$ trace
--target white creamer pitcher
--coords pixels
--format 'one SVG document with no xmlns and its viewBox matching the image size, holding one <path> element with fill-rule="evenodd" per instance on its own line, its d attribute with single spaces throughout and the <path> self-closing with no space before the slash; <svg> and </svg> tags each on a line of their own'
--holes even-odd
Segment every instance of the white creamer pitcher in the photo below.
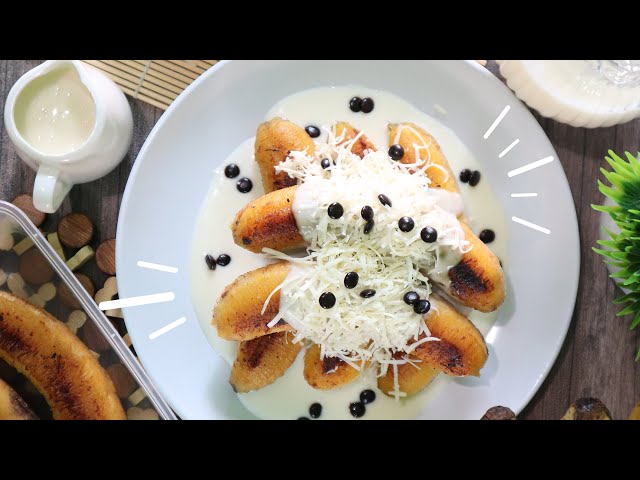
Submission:
<svg viewBox="0 0 640 480">
<path fill-rule="evenodd" d="M 124 95 L 115 83 L 95 68 L 76 60 L 49 60 L 28 72 L 17 81 L 10 91 L 6 100 L 4 113 L 5 127 L 21 159 L 37 172 L 34 185 L 33 198 L 35 207 L 42 212 L 51 213 L 56 211 L 73 184 L 89 182 L 105 175 L 117 166 L 125 155 L 131 142 L 133 127 L 132 113 Z"/>
</svg>

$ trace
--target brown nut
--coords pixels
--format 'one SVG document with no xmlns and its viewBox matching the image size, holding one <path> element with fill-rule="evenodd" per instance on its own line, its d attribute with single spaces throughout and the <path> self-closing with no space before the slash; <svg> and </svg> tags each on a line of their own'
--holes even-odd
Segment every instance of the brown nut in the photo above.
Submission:
<svg viewBox="0 0 640 480">
<path fill-rule="evenodd" d="M 487 410 L 487 411 L 481 419 L 482 420 L 516 420 L 516 416 L 514 412 L 510 408 L 501 406 L 494 406 Z"/>
<path fill-rule="evenodd" d="M 108 341 L 96 325 L 91 321 L 87 321 L 82 328 L 80 332 L 80 336 L 88 348 L 96 352 L 101 353 L 109 350 L 111 347 Z"/>
<path fill-rule="evenodd" d="M 112 365 L 107 368 L 107 371 L 113 382 L 118 396 L 122 399 L 126 398 L 134 392 L 138 386 L 137 382 L 128 370 L 123 364 L 118 363 Z"/>
<path fill-rule="evenodd" d="M 104 273 L 108 275 L 116 275 L 115 254 L 116 239 L 109 239 L 102 242 L 98 247 L 96 251 L 96 263 L 99 269 Z"/>
<path fill-rule="evenodd" d="M 83 307 L 68 286 L 63 282 L 61 282 L 58 287 L 57 293 L 62 303 L 69 308 L 74 309 L 82 309 Z M 75 273 L 76 277 L 83 287 L 93 299 L 95 292 L 95 288 L 90 278 L 83 274 Z"/>
<path fill-rule="evenodd" d="M 49 263 L 37 248 L 31 248 L 22 255 L 20 257 L 19 272 L 25 281 L 34 285 L 41 285 L 50 281 L 53 277 L 55 272 Z"/>
<path fill-rule="evenodd" d="M 38 227 L 44 222 L 46 218 L 46 214 L 36 209 L 33 203 L 32 195 L 26 193 L 20 195 L 14 199 L 12 203 L 26 214 L 27 216 L 36 227 Z"/>
<path fill-rule="evenodd" d="M 94 226 L 92 221 L 85 214 L 77 213 L 71 213 L 62 218 L 58 227 L 58 236 L 61 243 L 67 247 L 79 249 L 89 244 L 94 234 Z"/>
</svg>

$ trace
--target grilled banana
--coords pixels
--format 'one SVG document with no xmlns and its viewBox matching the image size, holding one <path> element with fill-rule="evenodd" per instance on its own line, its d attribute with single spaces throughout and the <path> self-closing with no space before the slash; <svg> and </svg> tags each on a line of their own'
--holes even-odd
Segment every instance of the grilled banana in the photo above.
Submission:
<svg viewBox="0 0 640 480">
<path fill-rule="evenodd" d="M 293 336 L 286 332 L 280 332 L 259 337 L 249 341 L 241 342 L 237 358 L 233 365 L 229 381 L 235 392 L 244 393 L 262 388 L 272 383 L 278 378 L 283 375 L 295 360 L 301 348 L 300 343 L 292 343 Z"/>
<path fill-rule="evenodd" d="M 0 357 L 27 377 L 43 395 L 51 408 L 54 419 L 127 419 L 111 379 L 86 346 L 62 323 L 43 310 L 4 292 L 0 292 Z"/>
<path fill-rule="evenodd" d="M 237 278 L 233 283 L 226 287 L 216 305 L 213 314 L 213 323 L 217 328 L 218 335 L 223 339 L 246 341 L 272 333 L 289 330 L 292 328 L 282 320 L 272 328 L 268 328 L 267 324 L 277 315 L 279 309 L 280 291 L 276 292 L 272 297 L 263 315 L 261 313 L 265 300 L 274 289 L 284 281 L 289 270 L 287 262 L 278 262 L 247 273 Z"/>
<path fill-rule="evenodd" d="M 314 388 L 322 390 L 330 390 L 339 388 L 354 381 L 360 375 L 359 371 L 343 361 L 334 357 L 330 357 L 320 358 L 321 349 L 318 345 L 314 344 L 306 351 L 304 362 L 304 377 L 308 384 Z"/>
<path fill-rule="evenodd" d="M 314 142 L 304 129 L 289 121 L 279 118 L 275 118 L 261 124 L 257 131 L 255 143 L 255 159 L 260 169 L 265 192 L 270 192 L 296 184 L 296 179 L 292 178 L 285 172 L 275 173 L 275 166 L 286 159 L 291 151 L 305 151 L 309 154 L 313 154 L 315 150 Z"/>
<path fill-rule="evenodd" d="M 495 310 L 505 301 L 506 293 L 504 273 L 497 257 L 464 223 L 459 222 L 465 234 L 465 238 L 470 244 L 471 249 L 463 255 L 461 261 L 456 265 L 449 269 L 448 276 L 450 281 L 449 285 L 442 285 L 448 289 L 448 293 L 464 305 L 483 312 L 490 312 Z"/>
<path fill-rule="evenodd" d="M 304 246 L 305 242 L 298 230 L 292 207 L 297 186 L 293 186 L 266 194 L 251 202 L 242 209 L 236 216 L 231 226 L 233 238 L 236 244 L 256 253 L 260 253 L 264 247 L 272 248 L 278 250 L 289 250 Z"/>
<path fill-rule="evenodd" d="M 389 136 L 389 145 L 398 144 L 402 146 L 404 150 L 404 155 L 400 161 L 406 164 L 418 163 L 418 167 L 423 164 L 427 167 L 423 168 L 432 182 L 431 186 L 435 188 L 441 188 L 449 191 L 458 193 L 459 189 L 454 175 L 436 139 L 427 133 L 424 129 L 413 123 L 408 122 L 400 124 L 388 124 Z"/>
<path fill-rule="evenodd" d="M 281 250 L 287 250 L 304 247 L 305 243 L 298 230 L 292 206 L 298 186 L 295 186 L 267 194 L 253 201 L 237 214 L 232 226 L 234 239 L 237 244 L 253 252 L 259 252 L 265 247 Z M 445 286 L 450 294 L 466 306 L 485 312 L 493 311 L 501 305 L 506 295 L 504 275 L 498 259 L 491 251 L 465 224 L 461 222 L 465 235 L 465 239 L 471 243 L 472 249 L 463 255 L 462 260 L 448 271 L 450 285 Z"/>
<path fill-rule="evenodd" d="M 413 354 L 428 364 L 440 369 L 446 374 L 456 376 L 478 376 L 488 357 L 488 350 L 483 336 L 473 323 L 461 314 L 450 304 L 434 294 L 431 298 L 432 309 L 425 317 L 425 322 L 432 336 L 437 337 L 440 341 L 430 341 L 421 344 L 414 350 Z"/>
<path fill-rule="evenodd" d="M 1 380 L 0 381 L 0 420 L 37 420 L 38 418 L 25 402 L 11 387 Z"/>
<path fill-rule="evenodd" d="M 412 395 L 421 391 L 432 382 L 441 371 L 422 361 L 413 365 L 409 363 L 401 364 L 397 366 L 397 378 L 399 386 L 399 391 L 408 395 Z M 393 396 L 395 391 L 394 382 L 394 371 L 393 366 L 389 366 L 387 372 L 384 376 L 378 378 L 377 384 L 379 389 L 386 395 Z"/>
<path fill-rule="evenodd" d="M 372 142 L 362 133 L 358 138 L 358 136 L 361 132 L 355 128 L 350 124 L 346 122 L 338 122 L 335 127 L 336 138 L 342 137 L 342 140 L 337 145 L 344 145 L 345 143 L 352 142 L 357 136 L 358 140 L 351 146 L 350 151 L 362 158 L 364 157 L 366 149 L 367 150 L 377 151 Z"/>
</svg>

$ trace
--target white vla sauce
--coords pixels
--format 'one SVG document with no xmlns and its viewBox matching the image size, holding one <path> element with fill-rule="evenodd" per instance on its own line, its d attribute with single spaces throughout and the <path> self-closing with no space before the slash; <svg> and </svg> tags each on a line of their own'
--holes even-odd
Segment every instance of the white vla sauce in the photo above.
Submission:
<svg viewBox="0 0 640 480">
<path fill-rule="evenodd" d="M 45 155 L 62 155 L 76 150 L 89 138 L 95 126 L 96 108 L 92 95 L 82 81 L 74 68 L 70 67 L 52 70 L 28 83 L 19 95 L 14 106 L 14 116 L 17 129 L 22 137 L 33 147 Z"/>
<path fill-rule="evenodd" d="M 192 298 L 199 322 L 212 347 L 227 363 L 232 364 L 237 352 L 237 343 L 220 339 L 211 323 L 211 313 L 222 291 L 240 275 L 269 263 L 265 256 L 252 253 L 234 244 L 231 233 L 230 226 L 235 215 L 244 205 L 263 194 L 259 170 L 253 158 L 254 139 L 249 139 L 237 148 L 215 172 L 210 191 L 203 203 L 194 236 L 191 265 Z M 387 124 L 411 121 L 422 126 L 437 139 L 454 173 L 464 168 L 483 170 L 482 166 L 451 130 L 395 95 L 358 86 L 313 88 L 283 99 L 266 114 L 265 121 L 279 115 L 301 125 L 329 126 L 336 120 L 346 121 L 365 132 L 378 148 L 388 148 Z M 377 392 L 376 401 L 368 406 L 365 419 L 408 419 L 417 417 L 429 405 L 429 401 L 450 379 L 442 375 L 420 393 L 398 401 L 384 395 L 376 387 L 375 372 L 371 368 L 355 382 L 335 391 L 314 390 L 303 378 L 303 351 L 282 378 L 259 390 L 238 396 L 242 403 L 258 417 L 268 419 L 294 419 L 301 416 L 308 416 L 308 407 L 318 401 L 323 407 L 321 419 L 352 419 L 347 407 L 352 402 L 358 401 L 360 392 L 370 387 Z M 490 187 L 490 180 L 484 174 L 481 181 L 476 187 L 461 184 L 461 193 L 465 203 L 465 217 L 470 228 L 477 233 L 486 227 L 496 232 L 496 240 L 488 245 L 503 262 L 507 261 L 507 231 L 504 210 Z M 224 177 L 223 169 L 229 162 L 240 166 L 241 174 L 253 180 L 253 190 L 247 194 L 238 193 L 235 185 L 237 180 Z M 349 99 L 355 95 L 372 97 L 375 102 L 375 109 L 369 114 L 351 112 L 348 107 Z M 486 314 L 461 308 L 483 333 L 487 333 L 495 321 L 496 313 Z M 215 255 L 226 253 L 233 259 L 227 267 L 219 267 L 213 272 L 207 268 L 203 257 L 208 253 Z M 227 378 L 214 379 L 218 388 L 230 388 Z M 318 140 L 323 141 L 324 133 Z"/>
</svg>

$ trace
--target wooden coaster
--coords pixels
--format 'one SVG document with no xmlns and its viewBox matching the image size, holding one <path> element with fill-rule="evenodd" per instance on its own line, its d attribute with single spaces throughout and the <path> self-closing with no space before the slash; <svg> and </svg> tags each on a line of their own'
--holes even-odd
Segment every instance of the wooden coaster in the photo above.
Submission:
<svg viewBox="0 0 640 480">
<path fill-rule="evenodd" d="M 86 215 L 78 213 L 71 213 L 62 218 L 58 227 L 58 236 L 61 243 L 70 248 L 79 249 L 89 244 L 94 234 L 94 226 L 92 221 Z"/>
<path fill-rule="evenodd" d="M 14 199 L 12 203 L 26 214 L 29 219 L 33 222 L 36 227 L 38 227 L 44 222 L 46 218 L 46 214 L 37 210 L 33 204 L 33 200 L 30 194 L 25 193 L 20 195 Z"/>
<path fill-rule="evenodd" d="M 83 307 L 67 285 L 63 282 L 60 282 L 57 292 L 61 302 L 66 306 L 72 309 L 82 309 Z M 75 273 L 76 277 L 83 287 L 89 294 L 92 298 L 95 294 L 95 288 L 90 278 L 83 274 Z"/>
<path fill-rule="evenodd" d="M 32 248 L 20 256 L 19 272 L 23 279 L 29 283 L 35 285 L 41 285 L 50 281 L 53 277 L 55 273 L 53 269 L 49 263 L 37 248 Z"/>
<path fill-rule="evenodd" d="M 116 275 L 115 254 L 116 239 L 109 239 L 102 242 L 97 249 L 96 254 L 96 263 L 99 269 L 104 273 L 108 275 Z"/>
<path fill-rule="evenodd" d="M 105 352 L 111 349 L 111 346 L 104 335 L 103 335 L 98 327 L 91 321 L 87 321 L 84 325 L 80 332 L 80 337 L 91 350 L 101 353 Z"/>
<path fill-rule="evenodd" d="M 129 371 L 123 364 L 118 363 L 112 365 L 107 368 L 107 371 L 113 382 L 117 392 L 118 396 L 122 399 L 129 397 L 139 386 Z"/>
</svg>

